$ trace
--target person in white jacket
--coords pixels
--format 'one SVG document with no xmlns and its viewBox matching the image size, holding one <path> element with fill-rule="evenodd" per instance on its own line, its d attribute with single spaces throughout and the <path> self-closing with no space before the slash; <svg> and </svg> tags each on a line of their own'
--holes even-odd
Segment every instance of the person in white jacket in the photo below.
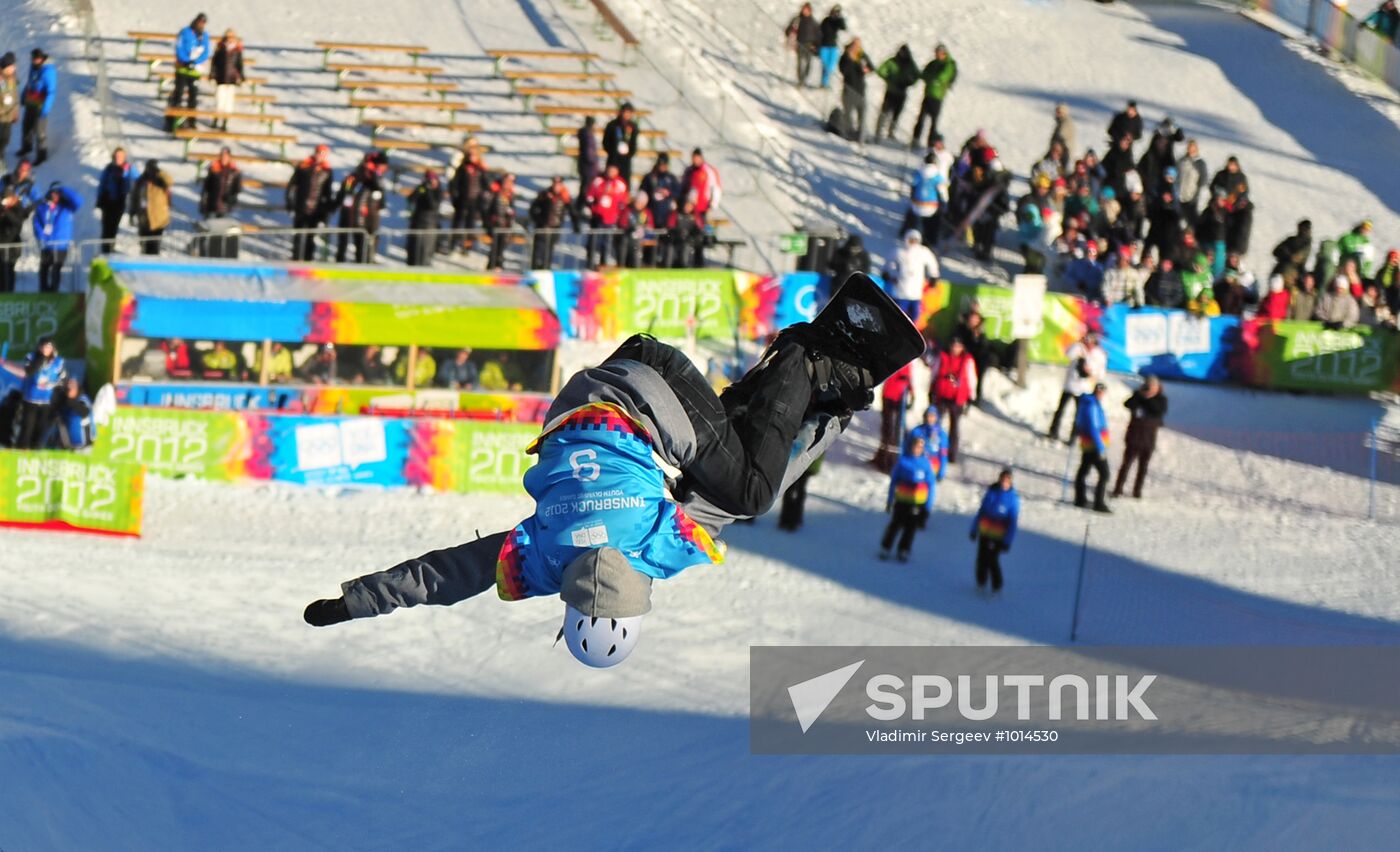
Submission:
<svg viewBox="0 0 1400 852">
<path fill-rule="evenodd" d="M 922 237 L 919 231 L 911 228 L 904 233 L 904 241 L 886 267 L 886 274 L 891 295 L 913 322 L 917 322 L 920 318 L 923 295 L 926 288 L 938 280 L 940 273 L 938 260 L 932 251 L 922 243 Z"/>
<path fill-rule="evenodd" d="M 1053 440 L 1058 440 L 1061 420 L 1067 407 L 1085 393 L 1091 392 L 1105 377 L 1107 366 L 1107 356 L 1105 350 L 1099 345 L 1098 334 L 1091 330 L 1086 332 L 1081 341 L 1070 346 L 1066 354 L 1069 361 L 1064 382 L 1064 387 L 1047 434 Z M 1073 443 L 1072 433 L 1065 443 Z"/>
</svg>

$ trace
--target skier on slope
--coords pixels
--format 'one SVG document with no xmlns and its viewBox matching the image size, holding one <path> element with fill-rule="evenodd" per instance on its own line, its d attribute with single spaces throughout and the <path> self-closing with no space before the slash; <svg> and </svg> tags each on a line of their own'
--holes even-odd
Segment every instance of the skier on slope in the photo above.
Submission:
<svg viewBox="0 0 1400 852">
<path fill-rule="evenodd" d="M 622 661 L 636 645 L 641 617 L 650 610 L 651 580 L 671 577 L 690 566 L 722 560 L 714 539 L 729 522 L 761 513 L 833 441 L 851 412 L 869 407 L 873 385 L 922 348 L 922 338 L 867 276 L 852 276 L 813 324 L 800 324 L 781 332 L 755 367 L 717 398 L 695 366 L 680 351 L 640 334 L 628 340 L 600 366 L 576 373 L 547 411 L 545 429 L 528 450 L 540 458 L 524 477 L 525 488 L 536 500 L 536 512 L 513 529 L 407 561 L 394 568 L 343 583 L 342 597 L 312 602 L 303 615 L 308 624 L 323 626 L 421 604 L 450 605 L 495 586 L 506 601 L 558 593 L 566 604 L 562 634 L 575 657 L 589 666 L 608 667 Z M 669 482 L 653 454 L 682 474 Z"/>
<path fill-rule="evenodd" d="M 911 433 L 905 443 L 903 453 L 892 470 L 886 509 L 891 516 L 881 539 L 879 557 L 882 561 L 889 558 L 898 538 L 897 560 L 907 563 L 916 529 L 924 529 L 931 511 L 936 475 L 926 454 L 923 439 Z"/>
<path fill-rule="evenodd" d="M 1009 551 L 1015 536 L 1019 519 L 1020 499 L 1012 484 L 1012 470 L 1005 467 L 1000 473 L 997 481 L 989 487 L 972 522 L 969 538 L 977 542 L 976 581 L 979 591 L 984 591 L 989 580 L 992 594 L 999 592 L 1004 584 L 1000 563 L 1000 554 Z"/>
</svg>

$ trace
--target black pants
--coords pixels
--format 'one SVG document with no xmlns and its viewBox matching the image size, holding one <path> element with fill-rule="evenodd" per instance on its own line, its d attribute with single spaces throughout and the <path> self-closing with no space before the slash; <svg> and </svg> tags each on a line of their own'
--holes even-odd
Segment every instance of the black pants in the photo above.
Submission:
<svg viewBox="0 0 1400 852">
<path fill-rule="evenodd" d="M 586 266 L 591 269 L 607 264 L 611 244 L 613 239 L 611 234 L 593 233 L 605 227 L 600 217 L 593 216 L 590 222 L 590 233 L 587 240 L 587 250 Z"/>
<path fill-rule="evenodd" d="M 887 87 L 882 103 L 876 129 L 876 139 L 880 138 L 882 134 L 887 138 L 893 138 L 896 126 L 904 108 L 906 101 L 907 90 Z"/>
<path fill-rule="evenodd" d="M 0 286 L 0 293 L 11 293 L 15 291 L 16 283 L 16 275 L 15 268 L 18 258 L 18 253 L 13 257 L 9 256 L 12 249 L 0 249 Z"/>
<path fill-rule="evenodd" d="M 1105 494 L 1110 472 L 1107 459 L 1094 448 L 1084 449 L 1075 480 L 1075 498 L 1076 504 L 1086 503 L 1087 481 L 1090 470 L 1094 470 L 1098 473 L 1095 489 L 1094 506 L 1106 505 Z"/>
<path fill-rule="evenodd" d="M 344 229 L 337 236 L 336 263 L 344 263 L 348 260 L 352 247 L 354 252 L 354 263 L 370 263 L 373 258 L 373 245 L 371 241 L 367 246 L 366 236 L 361 233 L 351 233 L 352 229 L 361 229 L 363 224 L 352 209 L 342 207 L 341 213 L 337 221 L 338 228 Z"/>
<path fill-rule="evenodd" d="M 6 155 L 11 141 L 13 124 L 12 122 L 0 122 L 0 167 L 7 173 L 11 171 L 6 160 Z"/>
<path fill-rule="evenodd" d="M 975 221 L 971 226 L 973 237 L 973 247 L 975 256 L 985 260 L 990 259 L 992 250 L 996 243 L 996 238 L 999 226 L 997 215 L 984 213 L 982 217 Z M 951 227 L 956 227 L 958 223 L 954 223 Z"/>
<path fill-rule="evenodd" d="M 888 551 L 894 544 L 898 536 L 898 553 L 905 556 L 909 553 L 921 515 L 920 508 L 907 503 L 898 503 L 894 506 L 891 516 L 881 540 L 881 551 Z"/>
<path fill-rule="evenodd" d="M 1124 455 L 1118 472 L 1114 489 L 1114 497 L 1121 495 L 1131 467 L 1136 461 L 1137 469 L 1133 490 L 1133 496 L 1140 498 L 1151 458 L 1155 450 L 1155 442 L 1126 441 Z"/>
<path fill-rule="evenodd" d="M 504 254 L 512 232 L 506 229 L 490 228 L 487 233 L 490 239 L 490 246 L 487 269 L 503 269 L 503 262 Z"/>
<path fill-rule="evenodd" d="M 317 248 L 316 244 L 317 240 L 315 233 L 296 233 L 293 238 L 293 250 L 292 259 L 296 261 L 311 261 L 315 259 Z M 293 216 L 293 229 L 310 231 L 319 227 L 320 223 L 317 217 L 299 212 Z"/>
<path fill-rule="evenodd" d="M 41 256 L 39 272 L 39 288 L 41 292 L 54 293 L 59 291 L 61 283 L 61 274 L 69 251 L 65 248 L 45 248 L 41 250 Z"/>
<path fill-rule="evenodd" d="M 405 246 L 408 266 L 429 266 L 432 262 L 436 243 L 435 228 L 415 228 L 412 230 L 422 230 L 424 233 L 410 233 L 407 237 Z"/>
<path fill-rule="evenodd" d="M 1059 440 L 1060 425 L 1064 414 L 1067 409 L 1071 408 L 1072 404 L 1076 398 L 1074 394 L 1066 390 L 1062 392 L 1060 397 L 1048 431 L 1048 436 L 1053 440 Z"/>
<path fill-rule="evenodd" d="M 843 90 L 841 103 L 843 122 L 842 129 L 846 138 L 863 144 L 865 138 L 866 100 L 864 92 L 846 86 Z"/>
<path fill-rule="evenodd" d="M 664 378 L 688 415 L 697 438 L 696 458 L 684 469 L 682 482 L 720 509 L 737 516 L 757 516 L 768 510 L 778 495 L 793 444 L 811 400 L 811 381 L 807 373 L 805 348 L 790 335 L 780 336 L 761 363 L 718 396 L 687 356 L 672 347 L 645 336 L 636 335 L 624 342 L 608 359 L 633 359 L 649 366 Z"/>
<path fill-rule="evenodd" d="M 178 69 L 174 79 L 174 87 L 168 103 L 170 107 L 180 107 L 182 98 L 186 101 L 185 107 L 189 109 L 197 109 L 198 97 L 198 77 L 193 75 L 180 73 Z"/>
<path fill-rule="evenodd" d="M 616 249 L 617 264 L 623 268 L 634 269 L 641 267 L 643 250 L 641 239 L 633 236 L 629 233 L 625 233 L 618 236 L 618 241 Z"/>
<path fill-rule="evenodd" d="M 143 255 L 159 255 L 164 231 L 164 228 L 158 229 L 151 229 L 140 227 L 138 231 Z"/>
<path fill-rule="evenodd" d="M 39 449 L 39 442 L 43 439 L 49 425 L 51 409 L 49 404 L 41 403 L 33 403 L 25 401 L 20 404 L 19 418 L 20 428 L 16 445 L 17 449 Z"/>
<path fill-rule="evenodd" d="M 1003 578 L 1000 562 L 1001 547 L 1002 543 L 998 540 L 986 537 L 979 537 L 978 544 L 976 567 L 976 582 L 979 587 L 985 587 L 989 579 L 992 591 L 999 591 L 1003 584 Z"/>
<path fill-rule="evenodd" d="M 101 235 L 102 243 L 101 250 L 103 254 L 110 254 L 114 248 L 114 241 L 119 229 L 120 222 L 125 210 L 125 205 L 121 203 L 109 203 L 101 206 Z"/>
<path fill-rule="evenodd" d="M 914 126 L 911 142 L 911 147 L 917 146 L 923 124 L 926 118 L 929 123 L 926 146 L 931 148 L 937 132 L 938 121 L 942 103 L 941 99 L 925 96 L 922 101 L 919 115 Z"/>
<path fill-rule="evenodd" d="M 33 161 L 34 165 L 38 165 L 47 159 L 47 119 L 43 116 L 38 108 L 24 107 L 22 116 L 21 145 L 19 153 L 22 157 L 32 151 L 37 151 Z"/>
<path fill-rule="evenodd" d="M 532 238 L 531 261 L 531 269 L 541 270 L 552 268 L 558 236 L 557 232 L 546 234 L 535 234 Z"/>
<path fill-rule="evenodd" d="M 781 504 L 781 509 L 778 526 L 783 529 L 795 531 L 801 528 L 803 522 L 808 481 L 813 474 L 809 471 L 803 473 L 784 493 Z"/>
<path fill-rule="evenodd" d="M 960 429 L 959 428 L 960 421 L 963 411 L 963 406 L 950 401 L 938 400 L 934 402 L 939 411 L 947 416 L 948 420 L 947 436 L 948 440 L 948 462 L 952 464 L 957 462 Z"/>
</svg>

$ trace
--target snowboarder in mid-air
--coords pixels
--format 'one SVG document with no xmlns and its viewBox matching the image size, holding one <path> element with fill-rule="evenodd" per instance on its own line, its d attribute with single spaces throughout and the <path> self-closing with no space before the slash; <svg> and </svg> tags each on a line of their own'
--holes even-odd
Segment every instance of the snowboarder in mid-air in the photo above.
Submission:
<svg viewBox="0 0 1400 852">
<path fill-rule="evenodd" d="M 524 476 L 524 488 L 536 501 L 535 513 L 514 528 L 424 556 L 342 584 L 342 597 L 312 602 L 303 615 L 308 624 L 323 626 L 421 604 L 451 605 L 494 586 L 505 601 L 558 593 L 566 604 L 562 635 L 575 658 L 592 667 L 609 667 L 625 659 L 635 647 L 642 615 L 650 611 L 651 581 L 669 578 L 688 567 L 723 560 L 714 538 L 733 520 L 760 514 L 832 443 L 854 411 L 869 407 L 873 386 L 923 351 L 923 338 L 869 276 L 853 274 L 813 323 L 793 326 L 779 334 L 753 369 L 717 397 L 684 353 L 644 335 L 633 336 L 599 366 L 574 374 L 550 406 L 542 433 L 528 449 L 540 459 Z M 669 480 L 656 457 L 681 474 Z"/>
</svg>

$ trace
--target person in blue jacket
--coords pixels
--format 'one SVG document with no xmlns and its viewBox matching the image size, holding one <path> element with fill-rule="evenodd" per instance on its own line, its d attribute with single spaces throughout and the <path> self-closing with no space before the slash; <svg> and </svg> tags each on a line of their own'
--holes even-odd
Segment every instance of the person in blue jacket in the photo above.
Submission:
<svg viewBox="0 0 1400 852">
<path fill-rule="evenodd" d="M 77 193 L 55 181 L 49 188 L 44 201 L 35 208 L 33 216 L 33 229 L 41 250 L 39 277 L 40 291 L 45 292 L 59 292 L 62 270 L 74 237 L 74 214 L 82 205 L 82 199 Z"/>
<path fill-rule="evenodd" d="M 1106 393 L 1106 385 L 1098 383 L 1092 392 L 1080 395 L 1075 420 L 1075 433 L 1078 437 L 1082 453 L 1081 460 L 1075 479 L 1075 506 L 1083 508 L 1089 506 L 1087 499 L 1087 479 L 1090 469 L 1097 471 L 1098 476 L 1092 508 L 1096 512 L 1111 513 L 1104 497 L 1109 478 L 1108 449 L 1110 438 L 1106 415 L 1101 402 Z"/>
<path fill-rule="evenodd" d="M 888 560 L 898 537 L 896 556 L 899 562 L 908 562 L 916 528 L 925 528 L 933 504 L 936 475 L 925 451 L 925 441 L 912 433 L 906 439 L 902 454 L 893 467 L 886 510 L 891 516 L 881 540 L 880 560 Z"/>
<path fill-rule="evenodd" d="M 175 48 L 175 73 L 173 90 L 168 103 L 170 107 L 180 107 L 183 99 L 187 109 L 198 109 L 198 84 L 201 74 L 199 67 L 210 57 L 210 39 L 206 31 L 207 16 L 200 12 L 188 26 L 178 33 Z M 173 132 L 176 125 L 176 118 L 166 117 L 166 132 Z"/>
<path fill-rule="evenodd" d="M 83 392 L 77 379 L 69 377 L 65 384 L 55 391 L 51 404 L 53 431 L 52 447 L 75 450 L 90 446 L 95 436 L 92 414 L 92 402 Z"/>
<path fill-rule="evenodd" d="M 115 238 L 137 175 L 133 165 L 129 162 L 124 148 L 119 147 L 114 150 L 110 161 L 101 174 L 98 187 L 97 206 L 101 214 L 101 250 L 104 255 L 113 252 Z"/>
<path fill-rule="evenodd" d="M 623 661 L 635 647 L 642 617 L 651 609 L 651 583 L 724 558 L 715 538 L 734 520 L 759 515 L 829 447 L 854 412 L 871 406 L 871 388 L 885 377 L 859 364 L 870 341 L 853 344 L 850 332 L 800 323 L 781 332 L 755 367 L 717 396 L 687 355 L 644 334 L 632 337 L 599 366 L 575 373 L 550 405 L 542 432 L 527 450 L 539 460 L 524 476 L 524 488 L 535 500 L 534 512 L 516 527 L 343 583 L 341 597 L 313 601 L 302 614 L 307 624 L 324 626 L 422 604 L 450 605 L 495 587 L 500 598 L 510 600 L 557 594 L 566 603 L 561 634 L 575 658 L 592 667 L 608 667 Z"/>
<path fill-rule="evenodd" d="M 21 96 L 23 107 L 21 131 L 21 147 L 17 154 L 22 158 L 35 151 L 34 165 L 41 165 L 48 157 L 47 132 L 47 122 L 55 100 L 57 89 L 57 71 L 49 62 L 49 57 L 42 49 L 35 47 L 31 54 L 31 68 Z"/>
<path fill-rule="evenodd" d="M 46 434 L 50 420 L 51 402 L 55 388 L 59 387 L 65 378 L 66 366 L 63 358 L 59 356 L 51 339 L 47 336 L 40 338 L 37 348 L 29 355 L 25 365 L 24 378 L 21 387 L 21 399 L 19 416 L 20 428 L 16 446 L 20 449 L 36 449 Z"/>
<path fill-rule="evenodd" d="M 1011 468 L 1003 468 L 996 481 L 987 489 L 972 522 L 969 538 L 977 543 L 976 580 L 979 591 L 986 590 L 989 581 L 992 594 L 999 592 L 1004 584 L 999 555 L 1009 551 L 1014 540 L 1019 520 L 1020 498 L 1013 486 L 1013 476 Z"/>
<path fill-rule="evenodd" d="M 925 453 L 934 471 L 936 482 L 942 482 L 946 474 L 948 463 L 948 441 L 946 433 L 941 424 L 941 413 L 936 406 L 931 406 L 924 412 L 924 422 L 910 430 L 910 435 L 919 437 L 924 441 Z"/>
</svg>

